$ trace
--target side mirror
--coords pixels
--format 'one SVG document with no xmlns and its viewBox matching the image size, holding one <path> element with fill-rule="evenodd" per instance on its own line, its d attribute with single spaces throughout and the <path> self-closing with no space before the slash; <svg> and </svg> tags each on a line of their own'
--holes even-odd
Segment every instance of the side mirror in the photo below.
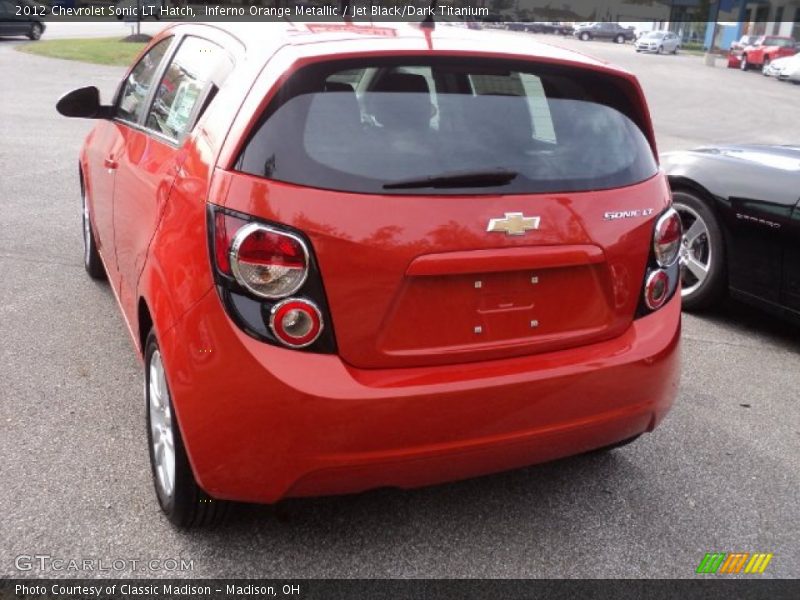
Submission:
<svg viewBox="0 0 800 600">
<path fill-rule="evenodd" d="M 56 105 L 57 111 L 62 115 L 67 117 L 90 118 L 107 118 L 110 114 L 110 107 L 102 106 L 100 102 L 100 94 L 98 89 L 93 86 L 76 89 L 63 95 L 58 101 Z"/>
</svg>

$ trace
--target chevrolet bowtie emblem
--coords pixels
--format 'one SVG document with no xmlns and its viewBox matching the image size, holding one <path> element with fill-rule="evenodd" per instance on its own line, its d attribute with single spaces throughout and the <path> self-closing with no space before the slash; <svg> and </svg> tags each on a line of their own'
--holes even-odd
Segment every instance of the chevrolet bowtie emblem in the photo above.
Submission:
<svg viewBox="0 0 800 600">
<path fill-rule="evenodd" d="M 523 235 L 526 231 L 538 229 L 540 224 L 540 216 L 525 217 L 522 213 L 516 212 L 514 213 L 505 213 L 505 218 L 494 218 L 490 219 L 486 230 L 488 232 L 504 232 L 508 235 Z"/>
</svg>

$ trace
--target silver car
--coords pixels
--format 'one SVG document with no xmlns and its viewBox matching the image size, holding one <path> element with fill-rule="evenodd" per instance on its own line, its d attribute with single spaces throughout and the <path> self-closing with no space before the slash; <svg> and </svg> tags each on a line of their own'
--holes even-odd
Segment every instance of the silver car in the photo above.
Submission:
<svg viewBox="0 0 800 600">
<path fill-rule="evenodd" d="M 661 54 L 667 52 L 676 54 L 680 46 L 681 39 L 675 33 L 668 31 L 652 31 L 641 36 L 634 44 L 636 52 L 653 52 Z"/>
</svg>

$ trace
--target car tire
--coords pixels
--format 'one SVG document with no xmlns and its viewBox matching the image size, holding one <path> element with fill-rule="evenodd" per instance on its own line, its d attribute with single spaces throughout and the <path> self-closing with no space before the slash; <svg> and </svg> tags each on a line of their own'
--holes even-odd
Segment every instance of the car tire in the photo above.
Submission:
<svg viewBox="0 0 800 600">
<path fill-rule="evenodd" d="M 41 39 L 43 33 L 43 29 L 42 24 L 34 22 L 31 26 L 30 30 L 27 35 L 30 40 L 37 41 Z"/>
<path fill-rule="evenodd" d="M 96 245 L 96 239 L 94 235 L 89 208 L 86 196 L 85 186 L 81 177 L 81 204 L 84 251 L 84 266 L 86 271 L 92 279 L 101 280 L 105 280 L 107 275 Z"/>
<path fill-rule="evenodd" d="M 762 66 L 761 71 L 762 75 L 767 76 L 768 76 L 767 70 L 769 66 L 770 62 L 769 58 L 765 56 Z"/>
<path fill-rule="evenodd" d="M 164 514 L 173 525 L 180 529 L 187 529 L 212 526 L 224 520 L 230 503 L 213 499 L 198 486 L 188 460 L 177 419 L 174 411 L 161 352 L 154 331 L 150 330 L 145 343 L 145 366 L 144 381 L 148 445 L 153 481 L 158 502 Z"/>
<path fill-rule="evenodd" d="M 677 46 L 676 45 L 672 52 L 673 55 L 677 55 L 678 53 L 679 47 Z"/>
<path fill-rule="evenodd" d="M 746 54 L 742 54 L 740 61 L 740 70 L 745 71 L 749 70 L 750 66 Z"/>
<path fill-rule="evenodd" d="M 624 44 L 625 41 L 625 37 L 621 34 L 616 36 L 614 41 L 618 44 Z"/>
<path fill-rule="evenodd" d="M 584 32 L 580 34 L 579 39 L 583 41 L 587 41 L 590 40 L 591 36 L 586 32 Z"/>
<path fill-rule="evenodd" d="M 682 302 L 683 308 L 688 311 L 697 311 L 709 308 L 719 302 L 725 294 L 727 286 L 727 270 L 723 235 L 716 216 L 705 200 L 693 191 L 676 189 L 673 193 L 673 208 L 678 212 L 684 228 L 679 256 L 681 266 Z"/>
<path fill-rule="evenodd" d="M 657 54 L 663 54 L 663 45 L 659 45 L 657 49 Z"/>
</svg>

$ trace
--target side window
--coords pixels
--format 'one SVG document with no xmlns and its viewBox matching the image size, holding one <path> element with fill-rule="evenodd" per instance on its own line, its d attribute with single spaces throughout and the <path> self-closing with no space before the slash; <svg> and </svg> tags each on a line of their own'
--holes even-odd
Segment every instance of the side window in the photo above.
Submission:
<svg viewBox="0 0 800 600">
<path fill-rule="evenodd" d="M 168 48 L 172 38 L 167 38 L 158 43 L 142 57 L 123 84 L 117 105 L 116 116 L 121 119 L 136 123 L 144 112 L 147 98 L 160 64 Z"/>
<path fill-rule="evenodd" d="M 177 140 L 188 131 L 209 93 L 215 90 L 215 85 L 222 85 L 220 80 L 232 67 L 231 59 L 222 48 L 204 39 L 191 36 L 185 38 L 178 49 L 158 86 L 146 123 L 146 127 L 171 139 Z"/>
</svg>

